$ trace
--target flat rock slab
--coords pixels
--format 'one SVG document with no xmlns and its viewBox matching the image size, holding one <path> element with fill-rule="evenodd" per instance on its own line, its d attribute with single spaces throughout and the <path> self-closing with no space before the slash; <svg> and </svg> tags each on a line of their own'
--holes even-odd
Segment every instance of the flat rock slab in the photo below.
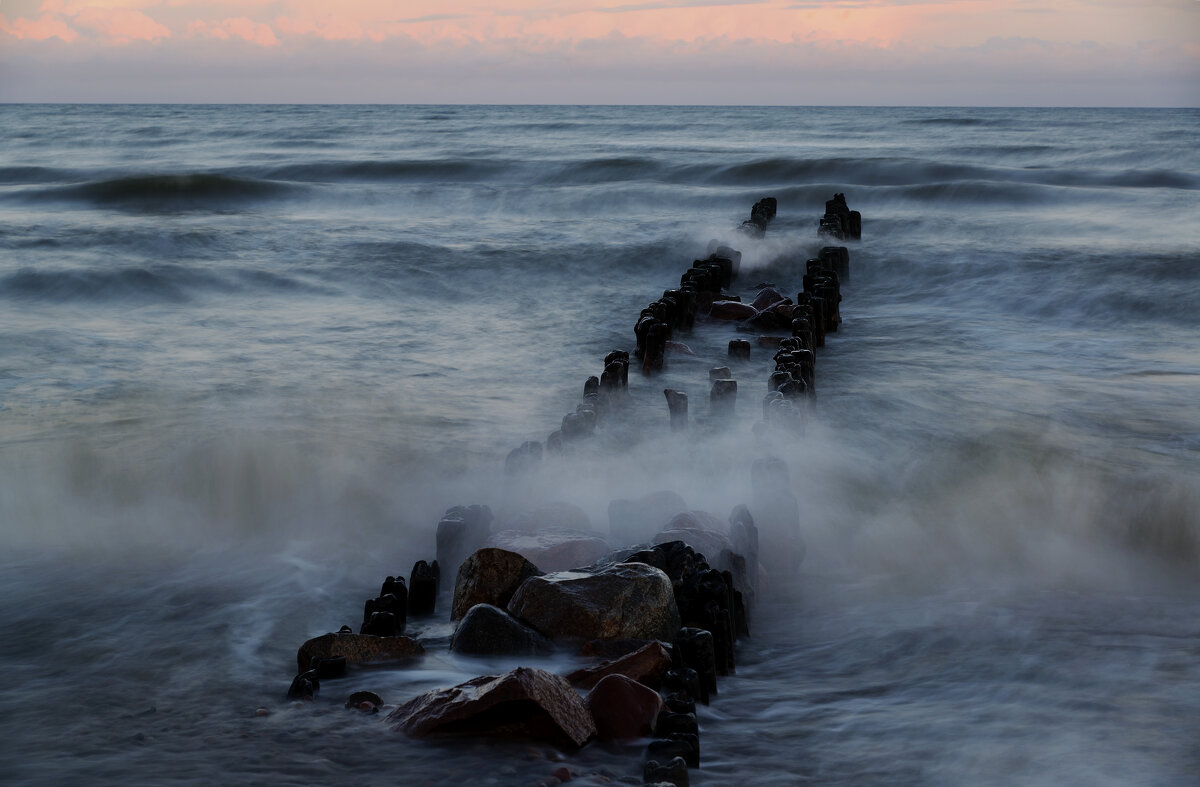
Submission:
<svg viewBox="0 0 1200 787">
<path fill-rule="evenodd" d="M 347 664 L 389 663 L 421 656 L 425 651 L 420 643 L 408 637 L 401 636 L 385 637 L 347 633 L 330 633 L 305 641 L 298 650 L 297 661 L 299 672 L 308 670 L 313 658 L 328 658 L 345 657 Z"/>
<path fill-rule="evenodd" d="M 540 669 L 523 667 L 499 676 L 482 676 L 450 688 L 438 689 L 416 697 L 398 708 L 387 717 L 394 730 L 416 737 L 435 735 L 461 735 L 535 739 L 566 749 L 580 748 L 597 734 L 597 729 L 585 702 L 564 678 Z"/>
<path fill-rule="evenodd" d="M 670 578 L 659 569 L 642 563 L 622 563 L 593 572 L 563 571 L 529 579 L 518 590 L 509 604 L 508 611 L 551 639 L 562 640 L 580 640 L 638 638 L 671 641 L 681 625 Z"/>
<path fill-rule="evenodd" d="M 557 527 L 552 527 L 533 532 L 506 530 L 491 534 L 489 545 L 519 554 L 545 571 L 561 571 L 590 564 L 608 553 L 610 548 L 606 541 L 592 533 Z"/>
<path fill-rule="evenodd" d="M 610 660 L 597 665 L 573 671 L 565 677 L 574 686 L 581 689 L 590 689 L 608 675 L 622 675 L 652 689 L 656 690 L 661 686 L 664 675 L 671 665 L 671 655 L 659 641 L 653 641 L 633 652 L 616 659 Z"/>
</svg>

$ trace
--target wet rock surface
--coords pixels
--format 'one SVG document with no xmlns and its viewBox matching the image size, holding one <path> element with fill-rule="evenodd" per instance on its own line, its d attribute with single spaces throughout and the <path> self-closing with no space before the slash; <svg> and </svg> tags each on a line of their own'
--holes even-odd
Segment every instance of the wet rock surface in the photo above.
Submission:
<svg viewBox="0 0 1200 787">
<path fill-rule="evenodd" d="M 477 604 L 471 608 L 463 618 L 451 639 L 450 648 L 452 652 L 470 655 L 545 655 L 553 652 L 554 646 L 548 639 L 498 607 L 488 604 Z"/>
<path fill-rule="evenodd" d="M 612 674 L 601 679 L 587 695 L 586 702 L 595 722 L 600 740 L 630 740 L 648 736 L 654 732 L 658 716 L 663 707 L 663 701 L 658 692 L 624 675 Z"/>
<path fill-rule="evenodd" d="M 323 659 L 344 658 L 348 665 L 386 664 L 424 655 L 424 647 L 415 640 L 405 636 L 381 637 L 343 632 L 325 634 L 307 641 L 298 649 L 297 664 L 301 672 L 307 671 L 314 658 Z"/>
<path fill-rule="evenodd" d="M 476 604 L 490 604 L 502 608 L 506 607 L 519 586 L 526 580 L 542 573 L 537 566 L 517 552 L 494 547 L 479 549 L 468 557 L 459 569 L 455 583 L 451 615 L 451 620 L 459 620 Z"/>
<path fill-rule="evenodd" d="M 387 717 L 394 730 L 416 737 L 435 735 L 464 735 L 538 740 L 568 749 L 581 747 L 596 735 L 596 726 L 584 701 L 565 679 L 541 669 L 521 667 L 499 676 L 482 676 L 450 688 L 437 689 L 406 702 Z"/>
<path fill-rule="evenodd" d="M 625 563 L 607 567 L 593 573 L 575 572 L 558 572 L 528 579 L 518 590 L 509 604 L 508 611 L 527 622 L 538 631 L 554 640 L 580 640 L 629 638 L 670 639 L 679 627 L 679 615 L 670 580 L 662 571 L 646 565 Z"/>
<path fill-rule="evenodd" d="M 655 690 L 661 686 L 663 678 L 672 663 L 672 655 L 662 643 L 654 641 L 618 658 L 606 661 L 600 664 L 573 671 L 566 676 L 570 683 L 580 689 L 590 689 L 606 676 L 616 674 L 625 676 Z"/>
</svg>

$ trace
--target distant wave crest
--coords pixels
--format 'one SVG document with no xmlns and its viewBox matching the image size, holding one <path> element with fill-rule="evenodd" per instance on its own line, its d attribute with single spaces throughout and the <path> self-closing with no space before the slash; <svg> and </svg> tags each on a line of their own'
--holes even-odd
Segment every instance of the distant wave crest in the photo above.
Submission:
<svg viewBox="0 0 1200 787">
<path fill-rule="evenodd" d="M 223 209 L 240 207 L 246 203 L 284 196 L 296 189 L 293 185 L 254 178 L 239 177 L 220 173 L 189 173 L 185 174 L 139 174 L 52 187 L 25 193 L 27 197 L 35 199 L 78 201 L 102 208 L 149 210 Z"/>
<path fill-rule="evenodd" d="M 288 291 L 314 291 L 319 289 L 297 279 L 267 271 L 246 269 L 221 273 L 181 264 L 162 264 L 145 266 L 132 265 L 103 269 L 49 269 L 23 268 L 0 278 L 0 296 L 18 300 L 52 301 L 156 301 L 183 302 L 200 292 L 228 293 L 245 290 Z"/>
</svg>

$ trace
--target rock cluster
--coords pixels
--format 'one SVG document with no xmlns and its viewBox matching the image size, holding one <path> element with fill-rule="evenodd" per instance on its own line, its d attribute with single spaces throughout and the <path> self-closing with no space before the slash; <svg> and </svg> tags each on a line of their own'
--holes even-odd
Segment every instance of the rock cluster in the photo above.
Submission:
<svg viewBox="0 0 1200 787">
<path fill-rule="evenodd" d="M 377 596 L 366 601 L 359 633 L 347 628 L 307 640 L 297 652 L 298 673 L 287 693 L 292 700 L 313 700 L 322 682 L 371 665 L 401 664 L 425 654 L 418 637 L 404 636 L 412 621 L 435 616 L 440 595 L 449 595 L 449 619 L 457 624 L 447 647 L 463 655 L 534 657 L 566 649 L 594 662 L 562 676 L 532 666 L 480 677 L 410 698 L 386 716 L 393 729 L 411 736 L 454 735 L 525 738 L 573 751 L 594 739 L 622 742 L 648 740 L 641 776 L 647 784 L 688 785 L 690 768 L 700 767 L 700 731 L 695 709 L 714 701 L 720 677 L 736 672 L 736 640 L 748 636 L 764 570 L 790 574 L 803 558 L 799 511 L 786 462 L 768 456 L 751 467 L 753 497 L 723 520 L 707 512 L 690 509 L 681 496 L 669 491 L 609 503 L 609 539 L 592 531 L 585 512 L 568 504 L 549 504 L 511 518 L 494 530 L 492 510 L 482 504 L 450 508 L 436 525 L 436 561 L 417 561 L 408 577 L 387 576 Z M 760 285 L 750 304 L 725 291 L 739 271 L 741 253 L 714 240 L 707 253 L 637 319 L 633 355 L 647 375 L 662 367 L 668 342 L 674 331 L 691 329 L 698 315 L 737 322 L 745 330 L 788 329 L 790 337 L 759 336 L 758 347 L 777 347 L 763 405 L 763 424 L 797 428 L 815 393 L 815 352 L 840 323 L 841 286 L 850 273 L 846 247 L 827 246 L 806 264 L 802 291 L 793 300 L 771 285 Z M 631 353 L 616 350 L 605 357 L 603 376 L 587 378 L 583 401 L 545 442 L 551 453 L 587 437 L 626 393 Z M 751 357 L 752 342 L 737 338 L 729 343 L 729 366 L 714 367 L 709 375 L 710 413 L 717 419 L 733 414 L 738 387 L 731 370 Z M 819 234 L 858 238 L 862 220 L 840 193 L 827 203 Z M 509 454 L 504 467 L 510 475 L 525 472 L 542 460 L 543 444 L 529 441 Z M 777 213 L 775 198 L 758 200 L 740 231 L 760 238 Z M 687 429 L 687 394 L 666 390 L 673 429 Z M 384 705 L 380 696 L 360 690 L 346 699 L 345 708 L 373 714 Z M 441 588 L 442 571 L 454 578 L 453 588 Z M 760 550 L 760 530 L 771 549 Z"/>
</svg>

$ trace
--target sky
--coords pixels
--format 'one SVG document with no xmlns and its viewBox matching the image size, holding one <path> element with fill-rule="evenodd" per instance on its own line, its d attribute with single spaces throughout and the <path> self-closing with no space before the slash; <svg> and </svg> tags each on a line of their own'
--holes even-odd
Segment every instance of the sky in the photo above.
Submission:
<svg viewBox="0 0 1200 787">
<path fill-rule="evenodd" d="M 359 0 L 0 0 L 0 101 L 193 102 L 875 105 L 1123 106 L 1200 106 L 1200 0 Z"/>
</svg>

